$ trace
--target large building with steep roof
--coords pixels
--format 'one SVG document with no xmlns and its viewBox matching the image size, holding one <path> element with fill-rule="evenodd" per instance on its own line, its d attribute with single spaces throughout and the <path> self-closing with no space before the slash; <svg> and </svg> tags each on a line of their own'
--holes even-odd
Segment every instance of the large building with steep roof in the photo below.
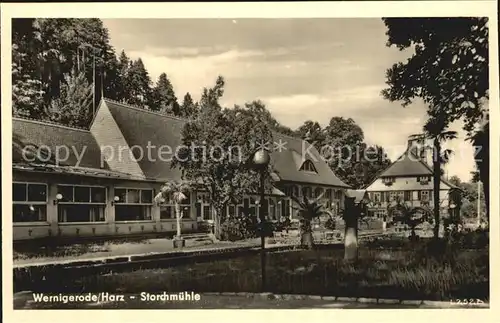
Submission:
<svg viewBox="0 0 500 323">
<path fill-rule="evenodd" d="M 370 198 L 369 212 L 372 216 L 381 217 L 387 215 L 387 206 L 399 199 L 412 206 L 426 206 L 433 207 L 433 181 L 432 158 L 432 147 L 425 141 L 421 135 L 413 135 L 408 138 L 407 148 L 401 156 L 378 175 L 373 182 L 366 187 Z M 446 214 L 450 203 L 450 192 L 458 188 L 445 179 L 441 177 L 440 188 L 440 199 L 441 213 Z"/>
<path fill-rule="evenodd" d="M 100 104 L 89 130 L 72 128 L 52 123 L 17 118 L 13 118 L 13 229 L 14 241 L 54 236 L 61 237 L 122 235 L 173 232 L 176 227 L 173 206 L 169 201 L 156 205 L 153 198 L 165 182 L 182 179 L 180 170 L 171 167 L 169 156 L 181 143 L 181 131 L 186 121 L 181 119 L 130 106 L 122 103 L 104 99 Z M 303 140 L 275 133 L 274 141 L 281 144 L 282 148 L 271 152 L 271 163 L 276 187 L 266 195 L 269 217 L 271 221 L 294 216 L 290 195 L 314 197 L 323 196 L 322 202 L 329 207 L 336 208 L 341 205 L 345 191 L 349 187 L 334 174 L 316 150 Z M 181 207 L 183 232 L 197 230 L 200 223 L 213 220 L 207 194 L 201 191 L 192 191 Z M 228 205 L 226 211 L 229 216 L 245 210 L 252 215 L 258 215 L 258 197 L 244 195 L 238 205 Z"/>
</svg>

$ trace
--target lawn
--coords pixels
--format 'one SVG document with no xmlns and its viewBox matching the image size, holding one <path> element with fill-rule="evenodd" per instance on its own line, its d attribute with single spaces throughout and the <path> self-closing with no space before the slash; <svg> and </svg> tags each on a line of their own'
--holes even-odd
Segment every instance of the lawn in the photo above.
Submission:
<svg viewBox="0 0 500 323">
<path fill-rule="evenodd" d="M 429 254 L 425 242 L 420 242 L 410 248 L 406 247 L 382 250 L 366 246 L 360 248 L 360 259 L 355 263 L 344 263 L 343 258 L 343 249 L 332 249 L 304 250 L 270 253 L 267 258 L 268 291 L 276 293 L 297 294 L 329 295 L 333 296 L 441 300 L 478 298 L 487 301 L 489 297 L 489 269 L 487 249 L 466 250 L 462 249 L 452 252 Z M 217 260 L 207 263 L 197 263 L 156 270 L 145 270 L 80 278 L 65 287 L 72 290 L 91 291 L 116 291 L 124 293 L 193 291 L 200 292 L 260 292 L 260 259 L 258 255 L 250 255 L 231 259 Z"/>
</svg>

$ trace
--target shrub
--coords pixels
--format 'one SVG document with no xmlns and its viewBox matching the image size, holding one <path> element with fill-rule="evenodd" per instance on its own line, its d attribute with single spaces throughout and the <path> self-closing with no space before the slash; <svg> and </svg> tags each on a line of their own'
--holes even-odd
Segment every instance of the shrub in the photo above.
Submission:
<svg viewBox="0 0 500 323">
<path fill-rule="evenodd" d="M 258 234 L 258 228 L 257 221 L 256 217 L 252 216 L 241 215 L 237 215 L 229 218 L 221 225 L 221 236 L 222 240 L 235 241 L 247 239 L 256 237 Z"/>
</svg>

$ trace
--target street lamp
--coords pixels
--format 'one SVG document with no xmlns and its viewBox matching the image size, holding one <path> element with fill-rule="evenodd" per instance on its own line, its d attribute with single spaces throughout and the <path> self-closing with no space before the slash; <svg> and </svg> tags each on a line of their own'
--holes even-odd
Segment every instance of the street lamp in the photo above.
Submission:
<svg viewBox="0 0 500 323">
<path fill-rule="evenodd" d="M 261 230 L 260 228 L 261 238 L 261 287 L 264 292 L 266 288 L 266 281 L 265 268 L 266 264 L 265 249 L 265 231 L 264 233 L 266 217 L 265 216 L 265 205 L 264 201 L 265 197 L 265 173 L 270 161 L 270 156 L 267 150 L 261 149 L 256 152 L 253 156 L 252 163 L 255 167 L 260 173 L 260 209 L 259 213 Z"/>
</svg>

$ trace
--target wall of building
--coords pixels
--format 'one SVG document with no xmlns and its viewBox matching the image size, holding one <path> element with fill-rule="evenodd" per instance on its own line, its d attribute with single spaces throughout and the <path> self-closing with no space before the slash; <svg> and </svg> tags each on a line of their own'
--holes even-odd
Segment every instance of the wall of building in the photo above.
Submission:
<svg viewBox="0 0 500 323">
<path fill-rule="evenodd" d="M 176 219 L 160 219 L 160 206 L 154 203 L 150 206 L 151 210 L 151 220 L 121 221 L 115 221 L 115 206 L 113 201 L 115 188 L 134 188 L 153 189 L 153 195 L 160 191 L 161 183 L 103 179 L 99 178 L 66 176 L 54 174 L 14 172 L 13 183 L 39 183 L 47 185 L 46 217 L 46 221 L 26 222 L 13 222 L 13 240 L 23 240 L 54 236 L 66 237 L 71 236 L 96 236 L 121 235 L 147 233 L 176 232 Z M 73 185 L 104 186 L 106 190 L 106 200 L 104 210 L 105 220 L 97 222 L 58 222 L 58 206 L 56 196 L 58 192 L 57 185 Z M 192 206 L 190 216 L 182 218 L 182 229 L 186 231 L 197 229 L 196 215 L 194 205 L 195 199 L 191 198 Z"/>
<path fill-rule="evenodd" d="M 411 206 L 416 207 L 428 205 L 432 208 L 434 199 L 433 192 L 433 182 L 432 177 L 429 176 L 430 180 L 424 184 L 419 182 L 417 177 L 396 177 L 391 185 L 387 185 L 382 178 L 379 178 L 367 188 L 372 205 L 369 210 L 374 214 L 382 216 L 385 213 L 388 206 L 387 200 L 387 196 L 403 196 L 403 200 Z M 440 188 L 440 202 L 442 213 L 446 213 L 448 208 L 450 187 L 445 183 L 441 181 Z M 428 200 L 419 198 L 419 193 L 421 197 L 423 191 L 427 191 Z M 409 200 L 405 198 L 405 191 L 408 198 L 409 196 Z"/>
</svg>

